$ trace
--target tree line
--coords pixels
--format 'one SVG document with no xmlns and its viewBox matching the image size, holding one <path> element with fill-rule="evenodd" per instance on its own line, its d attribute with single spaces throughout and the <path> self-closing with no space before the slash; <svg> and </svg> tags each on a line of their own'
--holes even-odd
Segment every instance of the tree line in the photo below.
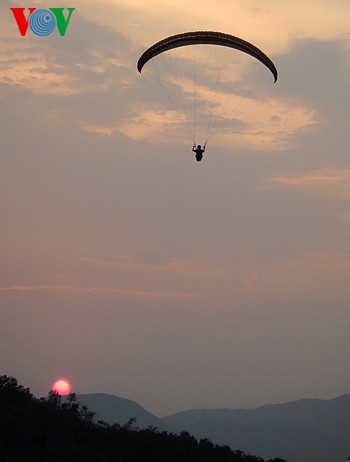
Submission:
<svg viewBox="0 0 350 462">
<path fill-rule="evenodd" d="M 93 413 L 77 401 L 75 394 L 71 394 L 64 400 L 56 393 L 50 391 L 46 398 L 35 398 L 29 389 L 19 384 L 15 378 L 3 374 L 0 378 L 0 462 L 147 462 L 287 462 L 277 458 L 269 461 L 225 446 L 219 446 L 206 439 L 197 440 L 187 432 L 175 434 L 152 427 L 145 429 L 138 429 L 134 418 L 124 425 L 110 424 L 96 420 Z"/>
</svg>

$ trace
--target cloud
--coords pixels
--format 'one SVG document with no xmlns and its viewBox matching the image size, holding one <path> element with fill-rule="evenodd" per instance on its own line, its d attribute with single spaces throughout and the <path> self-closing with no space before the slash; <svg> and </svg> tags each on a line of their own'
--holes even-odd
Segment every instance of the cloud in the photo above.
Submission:
<svg viewBox="0 0 350 462">
<path fill-rule="evenodd" d="M 194 268 L 193 267 L 194 265 L 187 261 L 174 261 L 166 257 L 155 255 L 142 255 L 138 257 L 127 255 L 123 255 L 113 259 L 106 259 L 90 258 L 86 257 L 82 258 L 82 261 L 88 264 L 109 267 L 122 267 L 134 269 L 164 271 L 187 272 L 193 272 Z"/>
<path fill-rule="evenodd" d="M 145 141 L 156 144 L 163 143 L 172 144 L 180 142 L 181 143 L 188 143 L 187 139 L 183 137 L 182 131 L 183 129 L 182 120 L 176 111 L 158 109 L 154 110 L 148 107 L 146 107 L 142 110 L 138 104 L 132 112 L 131 116 L 125 119 L 120 128 L 121 132 L 126 136 L 132 140 Z"/>
<path fill-rule="evenodd" d="M 66 96 L 97 93 L 111 88 L 116 81 L 122 81 L 124 86 L 129 80 L 124 77 L 129 73 L 130 61 L 128 55 L 129 41 L 116 32 L 112 32 L 82 17 L 77 9 L 74 12 L 65 36 L 61 37 L 56 31 L 48 37 L 42 38 L 28 32 L 26 37 L 20 36 L 19 32 L 9 9 L 0 37 L 2 45 L 0 53 L 0 83 L 19 87 L 28 90 L 36 95 L 53 95 Z"/>
<path fill-rule="evenodd" d="M 283 53 L 292 48 L 294 39 L 304 39 L 331 40 L 348 38 L 348 23 L 344 8 L 350 8 L 346 0 L 323 1 L 321 6 L 319 0 L 311 0 L 307 3 L 301 0 L 292 3 L 288 0 L 275 1 L 267 0 L 262 3 L 256 0 L 247 0 L 243 3 L 221 0 L 215 2 L 211 0 L 196 0 L 189 2 L 182 0 L 164 3 L 160 0 L 151 0 L 147 2 L 140 0 L 107 0 L 99 2 L 98 6 L 90 0 L 80 0 L 77 4 L 77 9 L 81 4 L 81 12 L 88 17 L 118 30 L 135 42 L 138 46 L 145 47 L 166 36 L 189 30 L 219 30 L 237 35 L 252 41 L 272 54 Z M 317 21 L 315 21 L 315 11 L 317 11 Z"/>
<path fill-rule="evenodd" d="M 80 122 L 80 125 L 84 131 L 101 135 L 102 136 L 111 136 L 116 133 L 124 133 L 123 129 L 118 125 L 115 126 L 105 125 L 89 124 L 91 123 Z"/>
<path fill-rule="evenodd" d="M 303 173 L 297 175 L 289 176 L 272 177 L 269 181 L 274 184 L 284 186 L 311 192 L 315 194 L 329 196 L 341 199 L 350 199 L 350 169 L 346 168 L 329 167 L 324 169 Z"/>
<path fill-rule="evenodd" d="M 160 291 L 144 291 L 135 289 L 135 290 L 126 288 L 106 287 L 89 287 L 54 285 L 36 284 L 38 285 L 16 285 L 0 287 L 0 292 L 31 293 L 29 292 L 45 293 L 52 292 L 63 293 L 67 293 L 71 292 L 83 294 L 94 294 L 122 296 L 132 297 L 151 298 L 188 299 L 203 297 L 203 294 Z"/>
<path fill-rule="evenodd" d="M 32 92 L 33 94 L 50 95 L 71 95 L 79 93 L 79 86 L 75 84 L 75 80 L 66 69 L 65 66 L 55 63 L 45 62 L 42 55 L 31 55 L 30 50 L 28 54 L 24 54 L 22 50 L 16 49 L 16 58 L 3 58 L 10 52 L 6 49 L 0 58 L 0 83 L 8 85 L 21 87 Z"/>
<path fill-rule="evenodd" d="M 318 124 L 314 112 L 303 107 L 292 107 L 283 101 L 271 100 L 264 103 L 255 102 L 250 100 L 245 100 L 235 118 L 222 118 L 223 124 L 220 128 L 220 135 L 213 139 L 211 146 L 230 148 L 237 150 L 242 149 L 256 151 L 283 151 L 293 147 L 293 137 L 300 131 L 304 131 Z M 147 108 L 143 111 L 138 108 L 137 113 L 122 124 L 119 130 L 131 139 L 158 143 L 160 140 L 168 144 L 179 143 L 186 143 L 186 139 L 182 135 L 184 131 L 183 122 L 185 115 L 180 120 L 177 111 L 165 111 L 157 110 L 153 111 Z M 114 131 L 107 128 L 109 135 Z M 197 126 L 197 133 L 201 129 Z M 208 120 L 211 115 L 208 113 Z M 203 132 L 205 136 L 205 126 Z"/>
</svg>

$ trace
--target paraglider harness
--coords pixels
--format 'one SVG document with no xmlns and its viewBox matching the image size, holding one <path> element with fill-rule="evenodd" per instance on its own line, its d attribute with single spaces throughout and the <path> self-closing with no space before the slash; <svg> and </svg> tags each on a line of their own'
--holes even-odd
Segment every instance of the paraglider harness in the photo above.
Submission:
<svg viewBox="0 0 350 462">
<path fill-rule="evenodd" d="M 206 144 L 206 142 L 203 147 L 202 149 L 201 145 L 199 145 L 196 147 L 195 143 L 193 146 L 192 151 L 195 152 L 195 158 L 198 162 L 202 160 L 203 156 L 203 152 L 205 152 Z"/>
</svg>

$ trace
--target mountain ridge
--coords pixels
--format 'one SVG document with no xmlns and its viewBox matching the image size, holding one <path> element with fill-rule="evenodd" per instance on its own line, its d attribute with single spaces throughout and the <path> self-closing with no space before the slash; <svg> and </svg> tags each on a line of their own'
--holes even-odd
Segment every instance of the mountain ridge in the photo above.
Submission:
<svg viewBox="0 0 350 462">
<path fill-rule="evenodd" d="M 89 410 L 93 411 L 95 413 L 98 420 L 102 420 L 110 424 L 115 423 L 122 425 L 127 424 L 130 419 L 136 419 L 136 425 L 140 427 L 140 428 L 152 426 L 156 427 L 161 426 L 167 427 L 162 420 L 146 410 L 139 404 L 135 401 L 110 394 L 104 393 L 95 393 L 91 394 L 81 394 L 77 395 L 77 400 L 82 404 L 87 406 Z"/>
<path fill-rule="evenodd" d="M 112 395 L 98 393 L 90 395 L 77 395 L 77 400 L 96 413 L 97 418 L 108 422 L 124 425 L 132 418 L 136 419 L 135 425 L 140 428 L 154 427 L 175 433 L 187 431 L 197 438 L 206 438 L 217 444 L 229 446 L 233 449 L 253 454 L 260 454 L 263 458 L 281 457 L 290 462 L 344 462 L 350 454 L 350 393 L 326 400 L 307 398 L 280 404 L 268 404 L 253 408 L 242 408 L 192 409 L 178 412 L 161 418 L 154 415 L 134 401 Z"/>
</svg>

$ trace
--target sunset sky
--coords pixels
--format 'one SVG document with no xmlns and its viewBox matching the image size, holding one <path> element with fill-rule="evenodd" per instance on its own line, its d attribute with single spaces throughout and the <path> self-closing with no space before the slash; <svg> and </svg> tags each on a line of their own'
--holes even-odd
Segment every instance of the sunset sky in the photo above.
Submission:
<svg viewBox="0 0 350 462">
<path fill-rule="evenodd" d="M 75 393 L 105 392 L 134 400 L 159 417 L 188 408 L 251 407 L 306 398 L 326 399 L 350 392 L 350 47 L 350 0 L 201 0 L 148 0 L 76 0 L 71 3 L 17 0 L 2 2 L 0 9 L 0 100 L 1 104 L 0 171 L 0 373 L 14 376 L 37 396 L 45 396 L 56 378 L 67 376 Z M 167 36 L 194 30 L 214 30 L 236 35 L 255 44 L 270 56 L 279 71 L 279 79 L 258 99 L 245 99 L 234 117 L 243 129 L 224 130 L 209 143 L 202 163 L 194 162 L 191 140 L 186 139 L 174 118 L 174 111 L 165 97 L 156 98 L 145 76 L 136 71 L 137 60 L 147 47 Z M 76 7 L 65 35 L 37 36 L 30 31 L 21 37 L 10 7 Z M 226 99 L 226 85 L 218 86 L 218 98 Z"/>
</svg>

